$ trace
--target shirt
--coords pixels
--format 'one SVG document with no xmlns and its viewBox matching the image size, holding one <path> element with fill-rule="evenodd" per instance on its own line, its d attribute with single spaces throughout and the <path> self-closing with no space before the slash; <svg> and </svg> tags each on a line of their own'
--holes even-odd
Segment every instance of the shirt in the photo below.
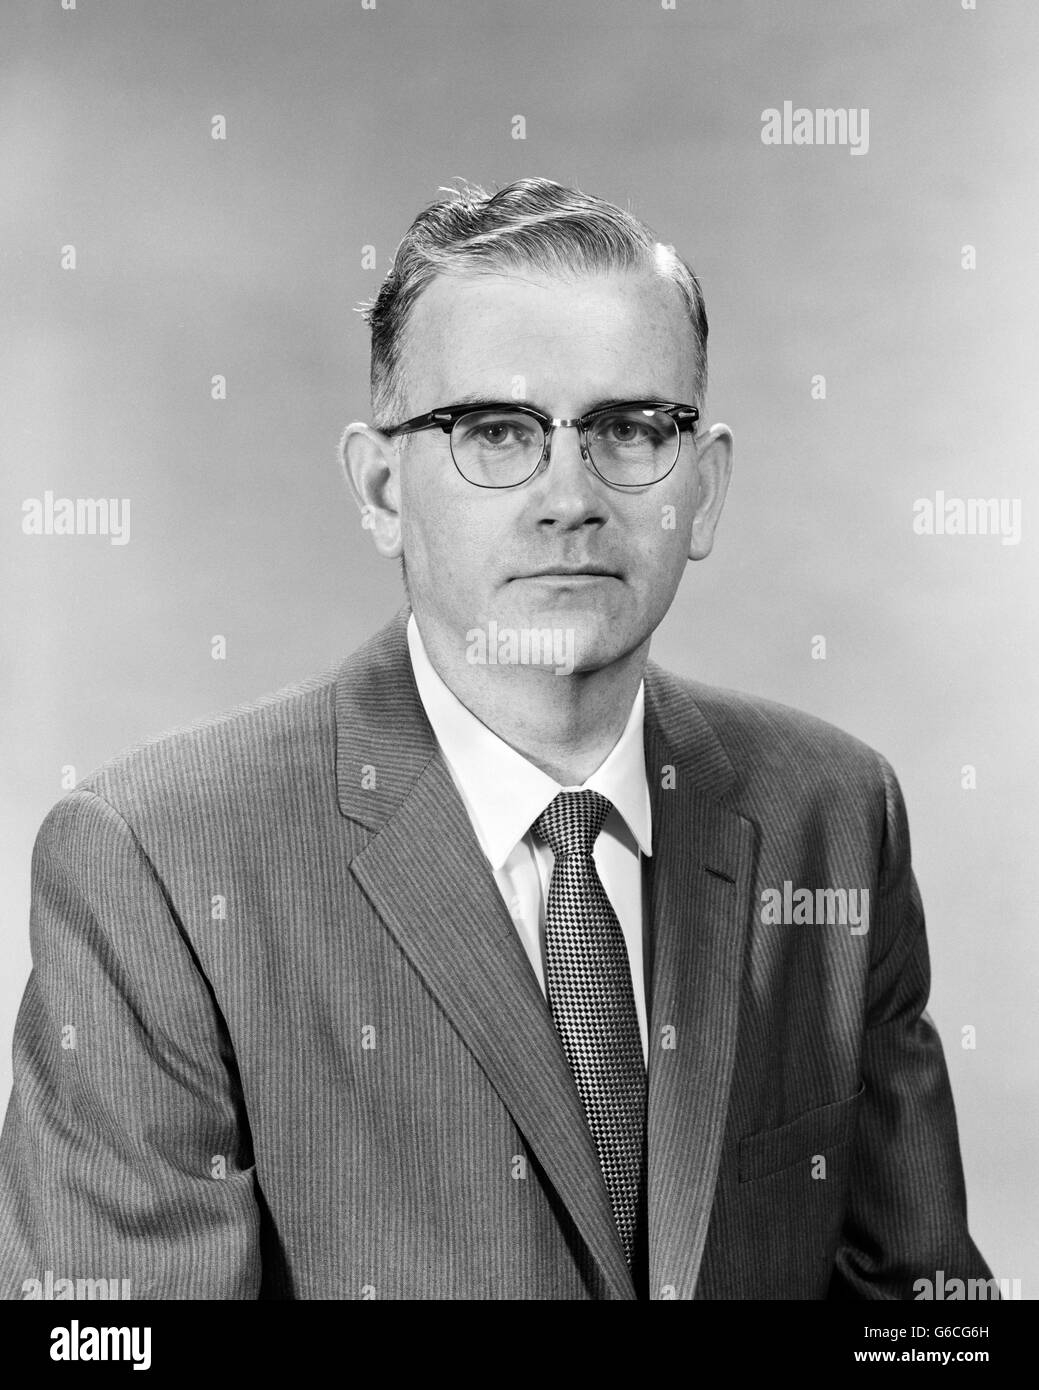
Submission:
<svg viewBox="0 0 1039 1390">
<path fill-rule="evenodd" d="M 433 668 L 412 613 L 407 628 L 409 652 L 419 696 L 453 780 L 542 991 L 546 994 L 544 956 L 545 918 L 554 855 L 550 847 L 533 834 L 532 824 L 560 791 L 596 790 L 613 804 L 593 849 L 593 860 L 625 939 L 644 1057 L 648 1064 L 648 1033 L 643 954 L 643 896 L 641 855 L 651 856 L 651 810 L 644 751 L 644 684 L 640 682 L 623 732 L 604 762 L 580 787 L 563 787 L 506 743 L 461 703 Z"/>
</svg>

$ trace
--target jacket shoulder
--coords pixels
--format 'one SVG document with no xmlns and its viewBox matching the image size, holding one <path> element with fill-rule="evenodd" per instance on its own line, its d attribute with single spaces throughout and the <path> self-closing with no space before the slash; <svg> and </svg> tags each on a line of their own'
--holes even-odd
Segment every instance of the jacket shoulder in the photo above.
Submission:
<svg viewBox="0 0 1039 1390">
<path fill-rule="evenodd" d="M 804 787 L 808 784 L 845 789 L 864 785 L 881 791 L 890 770 L 883 756 L 863 741 L 826 720 L 775 701 L 736 690 L 708 685 L 653 666 L 653 682 L 659 707 L 674 736 L 681 742 L 683 730 L 692 730 L 700 717 L 708 726 L 731 765 L 738 784 L 754 788 L 766 784 Z"/>
<path fill-rule="evenodd" d="M 272 779 L 302 776 L 323 761 L 334 764 L 336 667 L 213 715 L 207 716 L 148 738 L 113 756 L 77 784 L 75 790 L 96 793 L 132 821 L 137 813 L 150 814 L 163 804 L 180 808 L 232 801 L 261 787 L 269 790 Z"/>
</svg>

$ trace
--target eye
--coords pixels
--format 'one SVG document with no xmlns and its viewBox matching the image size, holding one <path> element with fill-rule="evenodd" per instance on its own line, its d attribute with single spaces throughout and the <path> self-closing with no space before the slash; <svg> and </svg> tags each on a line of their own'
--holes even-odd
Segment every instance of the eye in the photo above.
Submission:
<svg viewBox="0 0 1039 1390">
<path fill-rule="evenodd" d="M 613 412 L 598 419 L 593 426 L 592 437 L 595 442 L 614 447 L 635 446 L 658 446 L 673 430 L 673 425 L 669 417 L 656 410 L 642 410 L 637 408 Z"/>
<path fill-rule="evenodd" d="M 494 420 L 477 427 L 472 433 L 482 441 L 493 446 L 507 444 L 521 433 L 513 422 L 506 420 Z"/>
<path fill-rule="evenodd" d="M 632 442 L 643 437 L 644 427 L 641 421 L 625 417 L 619 417 L 608 422 L 604 431 L 617 442 Z"/>
<path fill-rule="evenodd" d="M 490 452 L 512 449 L 526 449 L 536 444 L 539 430 L 535 422 L 524 415 L 499 412 L 476 412 L 460 418 L 455 427 L 454 440 L 464 448 L 477 448 Z"/>
</svg>

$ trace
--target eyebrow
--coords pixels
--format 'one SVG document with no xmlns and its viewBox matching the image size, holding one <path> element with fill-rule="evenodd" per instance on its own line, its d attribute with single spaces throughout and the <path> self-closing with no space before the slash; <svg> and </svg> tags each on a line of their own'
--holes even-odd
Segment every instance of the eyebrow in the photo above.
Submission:
<svg viewBox="0 0 1039 1390">
<path fill-rule="evenodd" d="M 484 396 L 477 393 L 466 393 L 453 399 L 452 405 L 461 405 L 472 406 L 477 409 L 522 406 L 535 410 L 549 418 L 554 418 L 551 413 L 535 402 L 524 397 L 512 398 L 508 400 Z M 581 416 L 606 408 L 626 404 L 631 401 L 643 400 L 662 401 L 670 400 L 670 396 L 650 391 L 629 394 L 623 397 L 612 397 L 599 400 L 580 413 Z"/>
</svg>

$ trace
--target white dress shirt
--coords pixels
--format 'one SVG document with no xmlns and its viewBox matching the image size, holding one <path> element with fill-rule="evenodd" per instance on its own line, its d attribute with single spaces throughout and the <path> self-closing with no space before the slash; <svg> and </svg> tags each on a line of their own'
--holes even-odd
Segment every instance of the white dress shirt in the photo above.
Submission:
<svg viewBox="0 0 1039 1390">
<path fill-rule="evenodd" d="M 407 628 L 409 651 L 419 695 L 452 777 L 541 988 L 545 994 L 544 941 L 546 908 L 554 855 L 550 847 L 534 835 L 530 827 L 560 791 L 596 790 L 613 804 L 594 846 L 593 860 L 618 920 L 625 940 L 644 1055 L 648 1064 L 648 1035 L 643 955 L 643 903 L 641 855 L 652 855 L 650 801 L 643 742 L 644 688 L 640 682 L 625 728 L 604 762 L 581 787 L 563 787 L 503 741 L 458 700 L 431 665 L 412 613 Z"/>
</svg>

